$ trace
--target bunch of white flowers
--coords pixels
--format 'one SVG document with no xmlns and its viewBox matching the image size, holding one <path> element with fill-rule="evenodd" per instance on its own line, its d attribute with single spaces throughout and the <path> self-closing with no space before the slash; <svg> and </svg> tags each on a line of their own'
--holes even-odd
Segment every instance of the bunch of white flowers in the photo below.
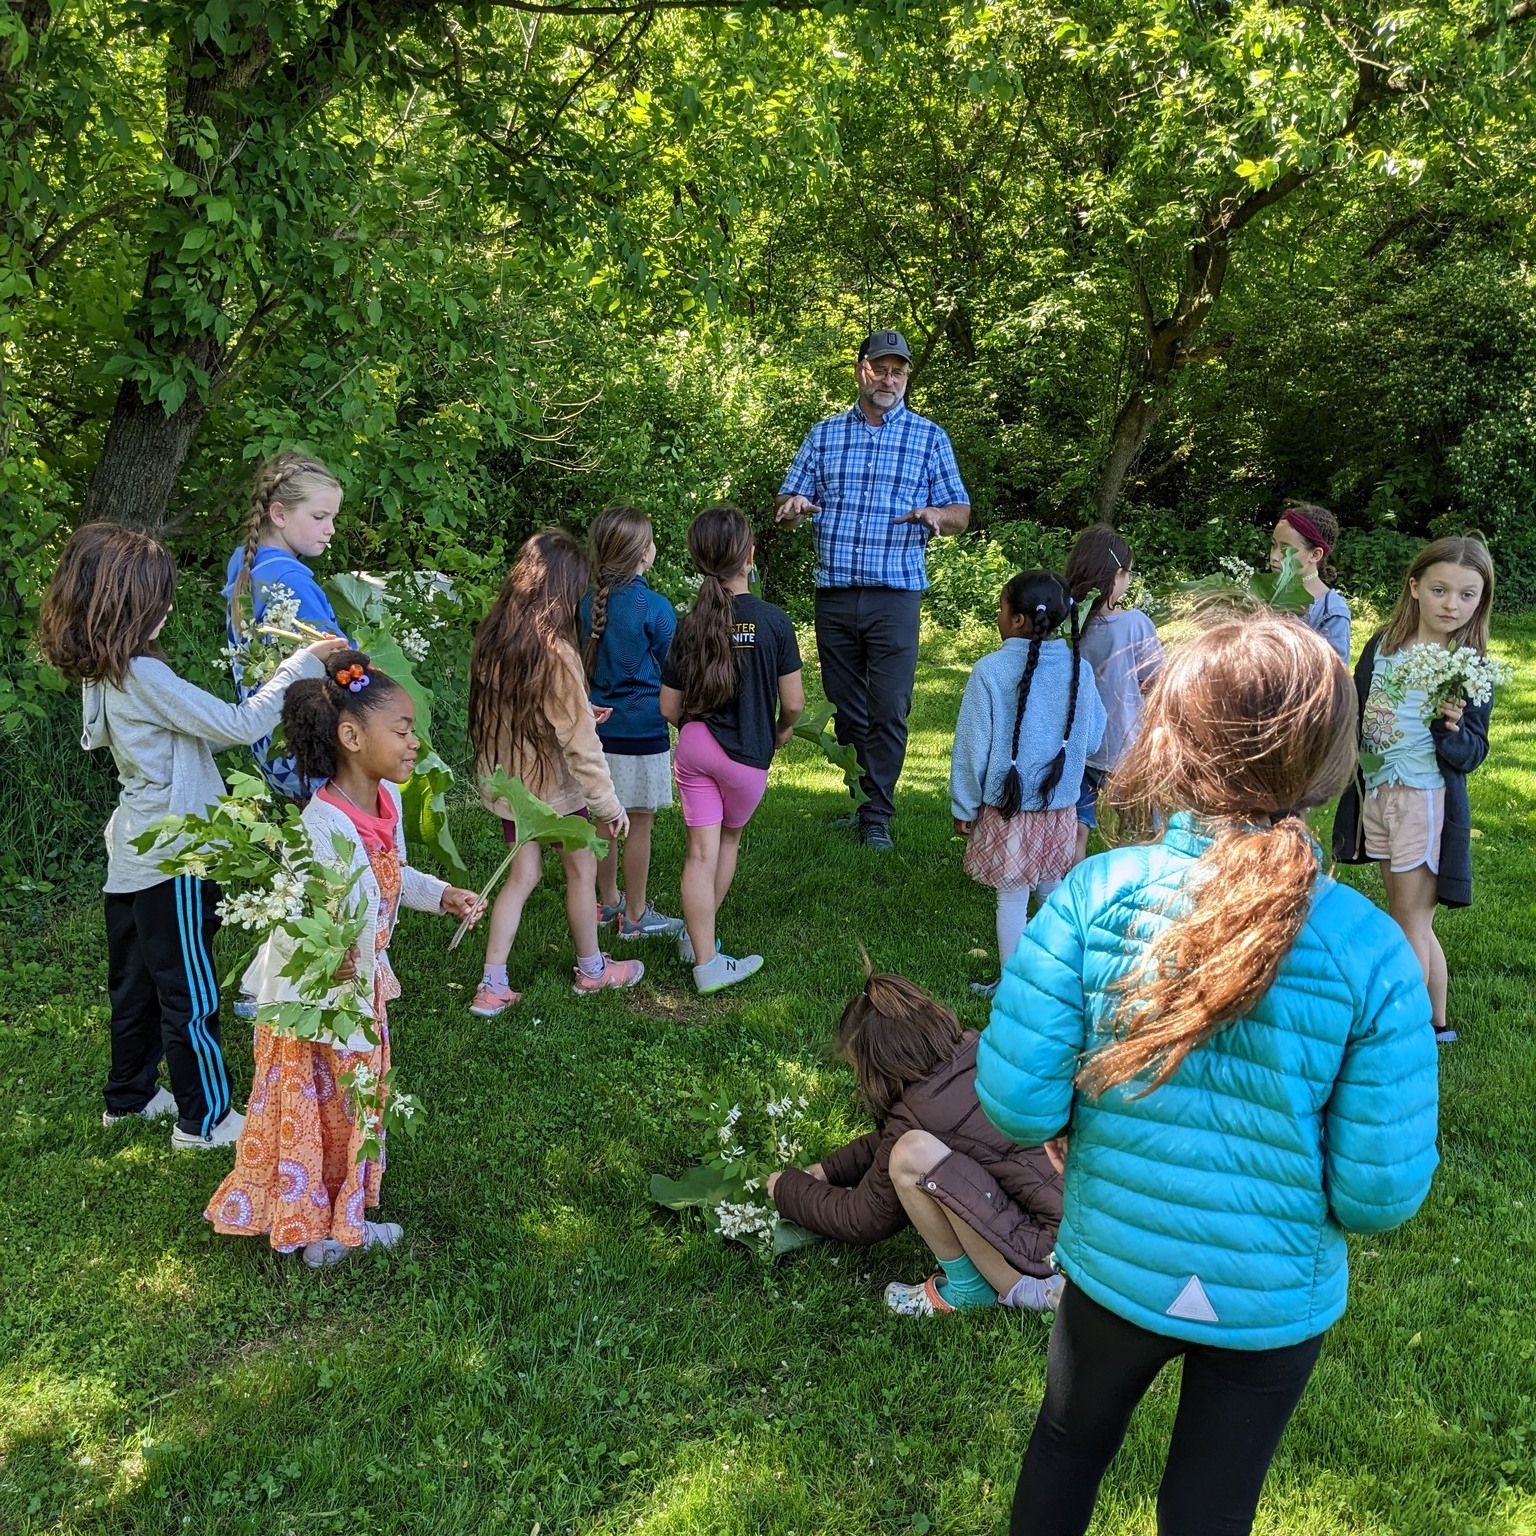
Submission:
<svg viewBox="0 0 1536 1536">
<path fill-rule="evenodd" d="M 1256 573 L 1256 568 L 1238 557 L 1231 555 L 1219 557 L 1218 564 L 1227 574 L 1240 583 L 1247 583 Z"/>
<path fill-rule="evenodd" d="M 750 1203 L 723 1202 L 714 1208 L 720 1235 L 729 1238 L 750 1237 L 767 1242 L 771 1241 L 776 1217 L 766 1208 Z"/>
<path fill-rule="evenodd" d="M 428 637 L 416 628 L 400 628 L 395 631 L 395 639 L 406 656 L 414 663 L 419 664 L 426 660 L 429 649 Z"/>
<path fill-rule="evenodd" d="M 727 1112 L 724 1122 L 717 1128 L 716 1136 L 721 1145 L 721 1158 L 727 1162 L 745 1156 L 745 1149 L 736 1139 L 736 1128 L 741 1116 L 740 1104 L 734 1106 Z"/>
<path fill-rule="evenodd" d="M 1425 718 L 1434 718 L 1445 701 L 1461 699 L 1473 705 L 1483 705 L 1491 700 L 1495 687 L 1509 684 L 1513 672 L 1506 663 L 1484 655 L 1471 646 L 1444 647 L 1426 642 L 1408 647 L 1401 664 L 1400 675 L 1407 688 L 1422 690 L 1426 696 Z"/>
<path fill-rule="evenodd" d="M 259 886 L 225 895 L 217 905 L 216 912 L 225 922 L 242 929 L 264 933 L 273 928 L 302 916 L 304 909 L 304 880 L 292 871 L 283 870 L 276 874 L 268 886 Z"/>
<path fill-rule="evenodd" d="M 259 633 L 247 635 L 242 644 L 222 646 L 219 653 L 221 661 L 234 674 L 237 670 L 244 687 L 255 688 L 268 681 L 292 648 L 268 636 L 265 631 L 292 632 L 298 621 L 299 597 L 283 583 L 275 582 L 263 587 L 265 605 Z"/>
</svg>

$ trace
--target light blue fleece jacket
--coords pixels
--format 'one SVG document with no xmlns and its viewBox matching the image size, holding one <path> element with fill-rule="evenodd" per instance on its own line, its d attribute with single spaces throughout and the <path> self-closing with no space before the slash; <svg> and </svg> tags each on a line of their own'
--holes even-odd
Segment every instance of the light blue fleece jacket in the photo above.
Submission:
<svg viewBox="0 0 1536 1536">
<path fill-rule="evenodd" d="M 1033 918 L 1007 963 L 978 1052 L 976 1091 L 988 1119 L 1021 1146 L 1068 1134 L 1063 1217 L 1054 1254 L 1061 1270 L 1093 1300 L 1146 1330 L 1192 1342 L 1253 1351 L 1293 1345 L 1321 1333 L 1344 1313 L 1347 1287 L 1346 1230 L 1381 1233 L 1407 1220 L 1425 1199 L 1437 1161 L 1438 1066 L 1428 998 L 1418 963 L 1396 923 L 1357 892 L 1320 875 L 1306 920 L 1268 990 L 1250 1012 L 1190 1051 L 1166 1083 L 1150 1092 L 1134 1080 L 1090 1099 L 1073 1082 L 1084 1053 L 1106 1044 L 1119 1000 L 1116 988 L 1178 911 L 1211 839 L 1207 828 L 1179 812 L 1158 845 L 1119 848 L 1079 864 Z"/>
<path fill-rule="evenodd" d="M 1063 744 L 1073 672 L 1073 655 L 1065 639 L 1051 639 L 1042 644 L 1020 731 L 1017 762 L 1022 782 L 1022 810 L 1066 809 L 1077 804 L 1086 757 L 1100 742 L 1107 717 L 1095 685 L 1093 667 L 1083 658 L 1078 668 L 1077 705 L 1063 771 L 1047 804 L 1040 804 L 1035 790 Z M 1020 682 L 1026 667 L 1030 641 L 1014 637 L 976 662 L 965 688 L 957 722 L 951 769 L 952 816 L 963 821 L 974 821 L 983 803 L 997 806 L 1012 759 L 1012 742 Z"/>
</svg>

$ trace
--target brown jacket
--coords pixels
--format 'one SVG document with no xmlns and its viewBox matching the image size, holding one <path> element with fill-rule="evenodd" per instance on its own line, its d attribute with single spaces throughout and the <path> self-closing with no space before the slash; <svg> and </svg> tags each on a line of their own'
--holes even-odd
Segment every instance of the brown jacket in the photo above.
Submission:
<svg viewBox="0 0 1536 1536">
<path fill-rule="evenodd" d="M 883 1126 L 821 1159 L 825 1184 L 798 1169 L 786 1170 L 775 1186 L 774 1201 L 781 1215 L 821 1235 L 852 1244 L 873 1244 L 897 1233 L 909 1223 L 888 1170 L 892 1149 L 903 1134 L 916 1128 L 934 1135 L 952 1150 L 922 1177 L 920 1187 L 976 1230 L 1020 1272 L 1045 1278 L 1062 1211 L 1062 1184 L 1042 1148 L 1021 1149 L 1010 1142 L 985 1118 L 974 1089 L 978 1032 L 967 1031 L 950 1061 L 926 1080 L 912 1087 L 892 1109 Z"/>
<path fill-rule="evenodd" d="M 561 750 L 554 761 L 541 760 L 524 745 L 515 748 L 505 741 L 497 742 L 493 759 L 482 755 L 476 762 L 476 774 L 485 806 L 502 819 L 510 819 L 510 807 L 492 798 L 484 785 L 486 776 L 498 765 L 559 814 L 573 814 L 585 806 L 596 824 L 613 820 L 621 809 L 596 729 L 581 662 L 574 648 L 564 641 L 558 641 L 555 680 L 542 703 Z"/>
</svg>

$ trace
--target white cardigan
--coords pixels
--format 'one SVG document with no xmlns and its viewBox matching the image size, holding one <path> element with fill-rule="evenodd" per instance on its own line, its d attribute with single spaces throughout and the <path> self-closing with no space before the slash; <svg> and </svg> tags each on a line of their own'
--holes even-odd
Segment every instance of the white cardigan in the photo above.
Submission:
<svg viewBox="0 0 1536 1536">
<path fill-rule="evenodd" d="M 354 918 L 361 908 L 367 910 L 366 923 L 358 939 L 357 971 L 364 1011 L 372 1018 L 376 962 L 389 970 L 388 950 L 376 953 L 382 894 L 358 830 L 348 815 L 315 795 L 301 814 L 316 860 L 339 868 L 332 837 L 339 833 L 350 845 L 350 868 L 356 877 L 349 896 L 349 912 Z M 294 950 L 294 941 L 279 927 L 260 948 L 243 978 L 243 989 L 256 997 L 259 1006 L 299 1000 L 295 982 L 281 974 Z M 408 865 L 399 789 L 385 780 L 382 785 L 396 809 L 395 843 L 401 870 L 400 905 L 438 912 L 447 883 Z M 369 1042 L 359 1030 L 344 1042 L 346 1050 L 368 1050 Z M 335 1039 L 323 1043 L 341 1045 Z M 339 996 L 339 987 L 329 995 Z"/>
</svg>

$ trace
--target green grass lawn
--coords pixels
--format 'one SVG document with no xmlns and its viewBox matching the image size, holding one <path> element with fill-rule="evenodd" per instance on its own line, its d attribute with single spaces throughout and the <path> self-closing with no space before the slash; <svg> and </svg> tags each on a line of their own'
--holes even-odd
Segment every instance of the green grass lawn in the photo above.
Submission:
<svg viewBox="0 0 1536 1536">
<path fill-rule="evenodd" d="M 100 1127 L 106 1044 L 105 964 L 97 904 L 89 899 L 0 933 L 0 1531 L 801 1533 L 1000 1532 L 1042 1387 L 1048 1319 L 1002 1312 L 915 1322 L 886 1315 L 881 1286 L 924 1273 L 923 1251 L 911 1234 L 870 1250 L 814 1246 L 770 1269 L 646 1200 L 649 1175 L 680 1172 L 702 1150 L 694 1105 L 804 1091 L 828 1140 L 865 1129 L 846 1070 L 828 1065 L 827 1036 L 860 975 L 858 949 L 922 982 L 978 1027 L 986 1017 L 965 983 L 992 970 L 992 897 L 963 877 L 946 807 L 949 735 L 972 649 L 948 636 L 926 645 L 893 857 L 870 856 L 827 823 L 844 807 L 833 772 L 797 744 L 776 767 L 721 925 L 726 944 L 766 955 L 764 973 L 735 992 L 701 1003 L 668 944 L 640 947 L 652 973 L 634 994 L 576 1000 L 555 868 L 533 900 L 511 967 L 523 1005 L 494 1022 L 468 1016 L 480 946 L 445 952 L 452 922 L 407 914 L 393 952 L 406 994 L 392 1010 L 396 1064 L 430 1116 L 415 1139 L 395 1142 L 381 1215 L 405 1224 L 405 1248 L 316 1274 L 252 1241 L 215 1238 L 199 1213 L 232 1157 L 170 1153 L 167 1126 Z M 1424 1211 L 1401 1232 L 1354 1243 L 1351 1309 L 1332 1337 L 1271 1474 L 1257 1529 L 1291 1534 L 1536 1532 L 1536 1052 L 1528 1025 L 1536 970 L 1536 623 L 1503 623 L 1501 650 L 1521 671 L 1497 704 L 1491 759 L 1473 779 L 1478 906 L 1440 919 L 1461 1043 L 1443 1053 L 1443 1163 Z M 1104 1488 L 1096 1532 L 1152 1533 L 1155 1484 L 1175 1398 L 1166 1374 L 1145 1403 Z M 682 826 L 674 813 L 658 828 L 655 892 L 674 911 Z M 464 812 L 460 842 L 483 879 L 502 850 L 488 818 Z M 250 1028 L 226 1019 L 226 1049 L 242 1103 L 250 1072 Z"/>
</svg>

